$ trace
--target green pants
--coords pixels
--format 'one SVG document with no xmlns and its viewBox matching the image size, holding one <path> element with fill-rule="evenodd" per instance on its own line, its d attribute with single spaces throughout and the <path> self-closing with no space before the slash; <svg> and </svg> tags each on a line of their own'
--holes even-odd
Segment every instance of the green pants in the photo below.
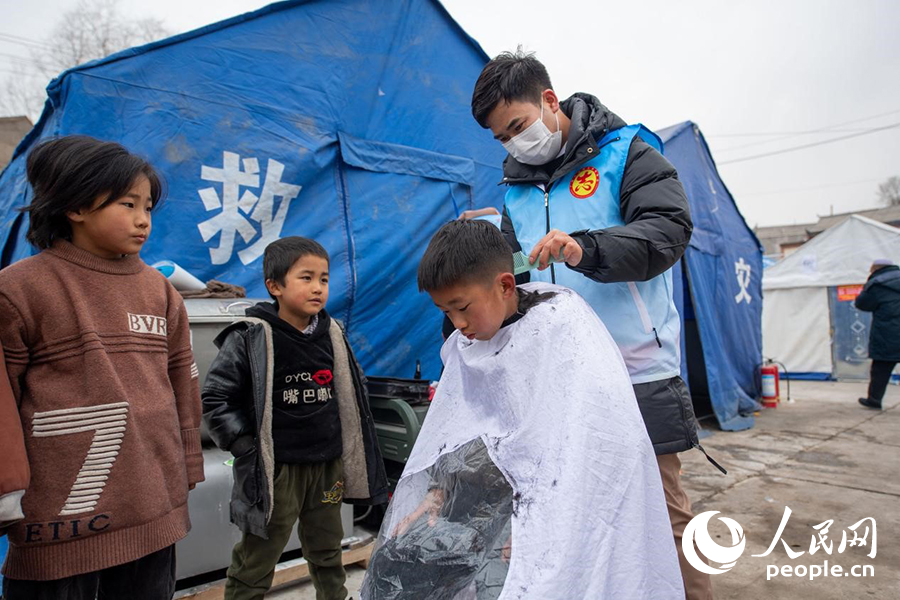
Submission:
<svg viewBox="0 0 900 600">
<path fill-rule="evenodd" d="M 261 600 L 272 585 L 276 565 L 289 539 L 293 526 L 299 519 L 298 530 L 303 556 L 309 564 L 310 575 L 316 590 L 316 600 L 344 600 L 348 593 L 344 585 L 346 577 L 342 564 L 341 545 L 343 530 L 341 519 L 341 504 L 343 485 L 342 463 L 340 458 L 325 463 L 295 464 L 275 463 L 273 512 L 267 528 L 268 540 L 246 533 L 233 550 L 232 563 L 227 572 L 225 600 Z"/>
</svg>

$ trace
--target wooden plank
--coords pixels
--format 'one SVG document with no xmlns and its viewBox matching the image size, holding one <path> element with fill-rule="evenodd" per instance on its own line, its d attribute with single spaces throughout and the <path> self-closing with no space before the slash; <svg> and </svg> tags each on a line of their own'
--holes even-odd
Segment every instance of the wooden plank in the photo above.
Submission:
<svg viewBox="0 0 900 600">
<path fill-rule="evenodd" d="M 277 566 L 273 580 L 272 586 L 273 588 L 287 583 L 303 581 L 309 577 L 309 565 L 307 561 L 303 559 L 299 559 L 292 561 Z"/>
<path fill-rule="evenodd" d="M 297 583 L 309 578 L 309 566 L 307 560 L 301 558 L 277 565 L 272 587 L 280 586 L 291 583 Z M 224 596 L 225 579 L 179 592 L 174 596 L 178 600 L 221 600 Z M 345 567 L 356 563 L 367 569 L 375 544 L 371 537 L 362 543 L 352 544 L 342 552 L 342 563 Z"/>
<path fill-rule="evenodd" d="M 277 567 L 273 581 L 272 587 L 280 586 L 285 584 L 298 582 L 309 577 L 309 565 L 307 561 L 299 559 L 296 564 L 286 563 Z M 368 561 L 374 548 L 374 542 L 363 546 L 346 550 L 342 554 L 342 563 L 345 567 L 350 565 Z"/>
<path fill-rule="evenodd" d="M 224 580 L 200 586 L 175 593 L 175 598 L 179 600 L 185 599 L 194 600 L 222 600 L 224 597 Z"/>
</svg>

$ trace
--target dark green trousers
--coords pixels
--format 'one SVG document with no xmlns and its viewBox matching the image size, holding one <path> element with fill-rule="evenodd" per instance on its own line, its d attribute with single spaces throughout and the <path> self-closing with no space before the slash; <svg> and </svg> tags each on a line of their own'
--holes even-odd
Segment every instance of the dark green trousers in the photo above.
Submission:
<svg viewBox="0 0 900 600">
<path fill-rule="evenodd" d="M 309 564 L 310 575 L 316 590 L 316 600 L 344 600 L 348 593 L 344 585 L 346 577 L 342 564 L 341 545 L 343 530 L 341 519 L 341 503 L 343 487 L 342 463 L 340 458 L 324 463 L 298 464 L 276 463 L 275 470 L 273 512 L 267 528 L 269 540 L 245 533 L 241 541 L 234 547 L 231 565 L 227 572 L 225 600 L 261 600 L 272 585 L 276 565 L 290 537 L 294 524 L 298 522 L 298 531 L 303 555 Z"/>
</svg>

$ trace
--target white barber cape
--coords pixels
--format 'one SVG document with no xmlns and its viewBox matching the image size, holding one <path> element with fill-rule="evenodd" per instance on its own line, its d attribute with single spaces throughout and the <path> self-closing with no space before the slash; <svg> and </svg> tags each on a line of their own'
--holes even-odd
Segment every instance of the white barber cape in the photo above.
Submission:
<svg viewBox="0 0 900 600">
<path fill-rule="evenodd" d="M 390 598 L 479 598 L 561 600 L 684 599 L 683 585 L 656 459 L 638 408 L 626 368 L 617 347 L 599 318 L 580 296 L 566 288 L 543 283 L 521 285 L 527 291 L 556 292 L 556 296 L 529 309 L 523 318 L 503 328 L 490 341 L 470 341 L 455 331 L 441 349 L 445 368 L 438 389 L 409 461 L 398 484 L 382 528 L 368 580 L 363 590 L 363 600 Z M 459 566 L 462 555 L 483 552 L 485 543 L 498 549 L 508 538 L 511 524 L 511 557 L 495 596 L 483 591 L 489 586 L 475 583 L 472 568 Z M 446 475 L 467 461 L 474 441 L 486 456 L 485 461 L 511 489 L 508 511 L 499 506 L 479 506 L 499 497 L 464 475 L 449 475 L 454 483 L 446 483 Z M 446 495 L 439 517 L 419 530 L 444 540 L 425 540 L 413 532 L 394 536 L 396 527 L 421 504 L 428 491 L 440 486 Z M 433 593 L 403 596 L 402 588 L 411 588 L 412 577 L 428 578 Z M 389 563 L 397 556 L 409 557 L 417 566 L 403 575 L 403 565 Z M 454 577 L 472 578 L 448 592 L 447 580 Z M 459 515 L 472 520 L 473 536 L 466 536 Z M 457 522 L 441 521 L 455 512 Z M 491 528 L 490 518 L 506 520 Z M 492 531 L 487 542 L 478 537 Z"/>
</svg>

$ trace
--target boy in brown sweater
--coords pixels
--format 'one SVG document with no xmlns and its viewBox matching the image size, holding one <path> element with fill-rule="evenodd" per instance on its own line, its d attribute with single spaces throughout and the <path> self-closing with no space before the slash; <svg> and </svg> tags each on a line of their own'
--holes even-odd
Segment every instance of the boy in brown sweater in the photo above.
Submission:
<svg viewBox="0 0 900 600">
<path fill-rule="evenodd" d="M 3 596 L 5 600 L 124 598 L 140 600 L 169 600 L 175 592 L 175 543 L 190 530 L 187 505 L 188 490 L 204 478 L 199 431 L 200 412 L 199 389 L 191 349 L 187 316 L 180 296 L 161 274 L 144 264 L 138 255 L 151 230 L 151 212 L 161 197 L 161 183 L 152 166 L 120 145 L 72 135 L 40 144 L 27 158 L 27 175 L 34 191 L 27 237 L 41 252 L 0 271 L 0 340 L 22 428 L 32 477 L 21 503 L 24 518 L 9 529 L 10 550 L 3 568 Z"/>
<path fill-rule="evenodd" d="M 22 498 L 30 480 L 30 475 L 22 428 L 15 402 L 6 372 L 6 364 L 2 347 L 0 347 L 0 456 L 4 456 L 4 466 L 0 473 L 0 535 L 4 534 L 7 527 L 24 516 L 21 509 Z"/>
</svg>

